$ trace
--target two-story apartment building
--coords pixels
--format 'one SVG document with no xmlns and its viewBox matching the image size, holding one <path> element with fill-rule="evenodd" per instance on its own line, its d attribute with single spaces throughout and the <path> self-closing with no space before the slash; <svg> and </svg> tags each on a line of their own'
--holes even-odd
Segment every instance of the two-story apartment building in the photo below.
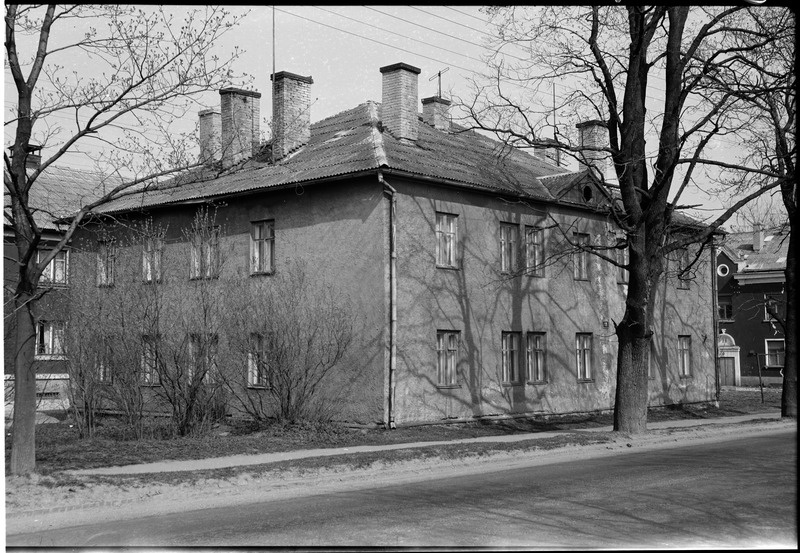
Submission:
<svg viewBox="0 0 800 553">
<path fill-rule="evenodd" d="M 113 294 L 113 283 L 107 280 L 110 240 L 146 260 L 152 245 L 124 239 L 137 224 L 159 229 L 159 258 L 177 268 L 173 276 L 155 284 L 146 274 L 154 265 L 143 261 L 142 286 L 176 298 L 189 287 L 210 286 L 229 301 L 272 285 L 297 262 L 335 297 L 347 299 L 355 314 L 353 339 L 347 352 L 322 383 L 336 407 L 335 419 L 388 425 L 497 416 L 570 413 L 613 409 L 616 372 L 615 322 L 623 317 L 626 273 L 588 252 L 589 247 L 615 247 L 619 236 L 602 203 L 591 170 L 569 171 L 544 155 L 532 155 L 451 124 L 447 99 L 423 98 L 420 118 L 417 82 L 420 69 L 401 63 L 381 68 L 383 88 L 381 104 L 370 101 L 311 125 L 309 115 L 311 78 L 284 72 L 274 74 L 273 138 L 266 150 L 258 142 L 259 93 L 234 89 L 221 89 L 221 109 L 201 112 L 201 148 L 210 168 L 108 203 L 76 239 L 76 248 L 98 263 L 84 263 L 89 273 L 75 277 L 104 286 Z M 713 401 L 715 389 L 712 264 L 704 252 L 691 282 L 675 278 L 672 270 L 658 288 L 650 385 L 651 405 Z M 222 332 L 212 340 L 220 361 L 247 375 L 250 356 L 237 353 Z M 196 215 L 204 206 L 214 210 L 213 228 L 206 239 L 197 234 Z M 251 393 L 261 393 L 257 380 L 247 379 Z M 259 303 L 257 294 L 245 303 Z"/>
<path fill-rule="evenodd" d="M 718 251 L 717 262 L 718 325 L 722 337 L 720 343 L 720 373 L 721 385 L 749 386 L 782 384 L 782 371 L 784 363 L 785 337 L 781 320 L 785 315 L 785 271 L 788 248 L 788 229 L 765 229 L 760 225 L 754 225 L 753 232 L 728 233 Z"/>
</svg>

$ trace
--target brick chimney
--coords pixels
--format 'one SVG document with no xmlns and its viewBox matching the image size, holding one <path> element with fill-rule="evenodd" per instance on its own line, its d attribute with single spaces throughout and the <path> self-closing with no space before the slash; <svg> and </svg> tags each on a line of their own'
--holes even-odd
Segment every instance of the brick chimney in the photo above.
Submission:
<svg viewBox="0 0 800 553">
<path fill-rule="evenodd" d="M 450 125 L 449 108 L 451 102 L 438 96 L 426 98 L 421 100 L 423 108 L 423 121 L 428 124 L 439 130 L 446 131 L 450 131 Z"/>
<path fill-rule="evenodd" d="M 298 148 L 308 143 L 310 136 L 310 109 L 311 105 L 310 86 L 314 82 L 311 76 L 302 76 L 288 72 L 280 71 L 270 76 L 273 83 L 273 130 L 273 142 L 272 151 L 274 160 L 279 160 Z"/>
<path fill-rule="evenodd" d="M 253 156 L 258 150 L 260 138 L 260 93 L 236 88 L 225 88 L 220 90 L 221 102 L 221 156 L 223 168 L 228 168 L 240 162 Z"/>
<path fill-rule="evenodd" d="M 392 65 L 381 67 L 382 79 L 382 98 L 381 115 L 383 126 L 397 138 L 403 140 L 415 141 L 418 136 L 418 76 L 422 70 L 404 63 L 397 63 Z"/>
<path fill-rule="evenodd" d="M 582 148 L 604 148 L 608 146 L 608 137 L 607 124 L 599 120 L 591 120 L 577 124 L 575 127 L 579 129 L 580 137 L 580 144 Z M 606 176 L 608 153 L 596 150 L 585 150 L 581 152 L 582 159 L 579 163 L 580 169 L 593 168 L 596 174 L 605 178 Z"/>
<path fill-rule="evenodd" d="M 763 247 L 764 241 L 764 237 L 763 226 L 756 222 L 753 226 L 753 252 L 759 252 Z"/>
<path fill-rule="evenodd" d="M 221 116 L 219 111 L 211 109 L 203 110 L 198 113 L 199 121 L 198 120 L 200 151 L 200 162 L 207 166 L 212 165 L 220 160 L 221 148 Z"/>
</svg>

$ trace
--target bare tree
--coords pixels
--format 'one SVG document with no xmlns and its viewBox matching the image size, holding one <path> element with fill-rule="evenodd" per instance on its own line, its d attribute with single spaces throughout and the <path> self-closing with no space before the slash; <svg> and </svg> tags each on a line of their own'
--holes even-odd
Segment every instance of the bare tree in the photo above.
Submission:
<svg viewBox="0 0 800 553">
<path fill-rule="evenodd" d="M 34 324 L 31 308 L 39 296 L 39 280 L 45 267 L 71 239 L 74 231 L 94 208 L 136 187 L 144 187 L 160 176 L 192 166 L 187 145 L 170 132 L 170 124 L 185 113 L 194 94 L 221 87 L 232 80 L 232 64 L 239 52 L 223 58 L 212 55 L 212 46 L 237 23 L 223 8 L 211 6 L 190 12 L 185 21 L 177 22 L 161 8 L 146 11 L 133 5 L 69 6 L 10 5 L 6 5 L 6 62 L 16 89 L 16 116 L 5 123 L 14 127 L 11 155 L 5 154 L 4 184 L 11 201 L 5 215 L 14 232 L 19 277 L 14 296 L 16 326 L 15 379 L 15 405 L 10 472 L 23 475 L 35 471 L 35 421 Z M 110 130 L 127 122 L 138 128 L 147 120 L 161 134 L 166 151 L 153 147 L 153 141 L 131 133 L 110 155 L 111 168 L 129 168 L 129 174 L 117 173 L 98 190 L 96 198 L 79 207 L 60 241 L 37 260 L 36 252 L 43 238 L 28 198 L 40 174 L 67 153 L 78 150 L 91 139 L 111 142 Z M 63 66 L 76 56 L 90 60 L 97 72 L 93 75 L 78 75 Z M 39 145 L 52 152 L 36 169 L 26 170 L 27 158 Z M 67 32 L 74 25 L 84 30 L 76 41 L 68 43 Z M 67 115 L 74 122 L 68 126 L 57 124 L 54 115 Z"/>
<path fill-rule="evenodd" d="M 614 177 L 597 190 L 606 197 L 610 216 L 625 238 L 617 246 L 629 250 L 627 261 L 600 251 L 593 251 L 611 264 L 622 265 L 629 275 L 624 317 L 615 324 L 618 346 L 614 430 L 635 434 L 646 430 L 648 399 L 647 370 L 657 283 L 665 276 L 666 260 L 694 244 L 707 245 L 721 225 L 753 198 L 787 184 L 787 176 L 745 157 L 737 160 L 710 148 L 718 138 L 734 139 L 746 125 L 750 110 L 743 99 L 718 85 L 741 72 L 758 71 L 747 61 L 753 52 L 760 52 L 794 30 L 794 22 L 784 8 L 736 7 L 641 6 L 573 7 L 532 7 L 489 8 L 497 29 L 495 76 L 490 86 L 480 86 L 471 102 L 461 102 L 469 113 L 472 128 L 492 132 L 507 143 L 528 148 L 554 148 L 602 174 L 601 163 L 610 158 Z M 728 210 L 704 226 L 681 225 L 675 214 L 691 206 L 684 204 L 687 191 L 706 178 L 723 179 L 711 169 L 743 183 Z M 598 120 L 607 128 L 607 145 L 581 145 L 562 124 L 566 120 L 574 124 L 591 119 Z M 530 96 L 541 90 L 548 101 L 553 82 L 573 81 L 573 91 L 563 94 L 557 104 L 531 105 Z M 762 175 L 761 181 L 744 183 L 744 175 Z M 648 150 L 647 143 L 654 136 L 656 146 Z M 701 255 L 695 246 L 694 260 Z"/>
<path fill-rule="evenodd" d="M 337 380 L 329 377 L 347 352 L 354 337 L 354 318 L 349 298 L 337 295 L 334 289 L 311 277 L 302 263 L 297 260 L 268 280 L 245 281 L 238 279 L 227 286 L 231 300 L 225 311 L 225 328 L 229 347 L 239 361 L 231 370 L 222 373 L 226 386 L 235 400 L 231 405 L 258 421 L 264 422 L 270 419 L 292 423 L 304 420 L 330 420 L 341 403 L 343 389 L 351 379 L 345 378 L 347 367 L 340 367 Z"/>
</svg>

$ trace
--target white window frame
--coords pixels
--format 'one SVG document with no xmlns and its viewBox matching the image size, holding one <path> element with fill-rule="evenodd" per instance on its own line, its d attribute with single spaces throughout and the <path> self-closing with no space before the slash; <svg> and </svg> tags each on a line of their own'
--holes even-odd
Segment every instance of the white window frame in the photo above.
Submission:
<svg viewBox="0 0 800 553">
<path fill-rule="evenodd" d="M 437 387 L 456 387 L 459 385 L 458 380 L 458 351 L 460 340 L 460 332 L 453 330 L 437 330 Z"/>
<path fill-rule="evenodd" d="M 526 271 L 528 275 L 538 277 L 544 277 L 544 229 L 537 226 L 525 226 L 526 248 Z"/>
<path fill-rule="evenodd" d="M 508 223 L 500 222 L 500 235 L 501 273 L 508 274 L 512 273 L 517 270 L 517 266 L 519 234 L 519 225 L 512 223 Z"/>
<path fill-rule="evenodd" d="M 766 294 L 764 294 L 764 322 L 778 322 L 769 312 L 769 306 L 774 305 L 775 310 L 780 317 L 779 302 L 777 298 L 769 296 Z"/>
<path fill-rule="evenodd" d="M 546 356 L 547 348 L 547 336 L 545 332 L 528 332 L 526 339 L 526 365 L 528 372 L 528 381 L 531 383 L 543 383 L 547 382 Z"/>
<path fill-rule="evenodd" d="M 765 339 L 765 366 L 769 368 L 785 367 L 785 339 Z M 774 353 L 770 353 L 770 343 L 780 343 L 783 347 Z M 776 361 L 780 361 L 780 363 L 771 363 L 771 357 L 780 355 L 774 359 Z"/>
<path fill-rule="evenodd" d="M 274 247 L 275 241 L 274 224 L 274 220 L 262 220 L 251 222 L 250 242 L 250 271 L 251 275 L 273 274 L 274 270 Z"/>
<path fill-rule="evenodd" d="M 98 242 L 97 261 L 97 285 L 103 287 L 109 287 L 114 285 L 115 275 L 115 260 L 116 254 L 114 242 L 110 240 L 102 240 Z"/>
<path fill-rule="evenodd" d="M 112 380 L 112 375 L 110 363 L 111 361 L 111 354 L 109 341 L 109 337 L 100 337 L 100 351 L 96 359 L 96 369 L 98 382 L 103 383 L 110 383 Z"/>
<path fill-rule="evenodd" d="M 588 247 L 591 243 L 591 236 L 587 233 L 574 232 L 573 237 L 574 243 L 579 250 L 573 253 L 573 272 L 574 280 L 584 281 L 589 280 L 589 252 L 583 248 Z"/>
<path fill-rule="evenodd" d="M 40 280 L 44 283 L 52 285 L 68 285 L 69 253 L 68 249 L 61 249 L 43 270 Z M 46 250 L 37 250 L 37 264 L 40 263 L 47 252 Z M 58 267 L 61 264 L 61 274 L 60 279 Z"/>
<path fill-rule="evenodd" d="M 678 344 L 679 376 L 682 378 L 692 378 L 692 340 L 690 335 L 678 335 Z"/>
<path fill-rule="evenodd" d="M 66 323 L 62 321 L 46 321 L 42 320 L 36 322 L 35 360 L 66 360 L 65 347 Z"/>
<path fill-rule="evenodd" d="M 521 332 L 511 331 L 503 331 L 501 335 L 501 379 L 503 384 L 508 385 L 519 384 L 520 378 L 520 351 L 519 349 Z"/>
<path fill-rule="evenodd" d="M 577 377 L 579 381 L 589 381 L 593 380 L 592 354 L 593 352 L 593 333 L 576 333 L 576 363 Z"/>
<path fill-rule="evenodd" d="M 219 227 L 205 227 L 195 231 L 192 236 L 191 245 L 190 279 L 196 280 L 201 279 L 213 279 L 219 277 L 219 261 L 220 251 L 219 247 L 220 237 L 220 231 Z"/>
<path fill-rule="evenodd" d="M 164 241 L 162 237 L 146 237 L 143 242 L 142 258 L 143 282 L 148 283 L 161 282 L 162 276 L 162 268 Z"/>
<path fill-rule="evenodd" d="M 436 212 L 436 266 L 443 268 L 458 268 L 458 259 L 457 255 L 458 245 L 458 215 L 441 212 Z"/>
<path fill-rule="evenodd" d="M 266 337 L 263 333 L 253 332 L 250 335 L 249 350 L 247 356 L 247 384 L 249 388 L 265 389 L 268 387 L 267 376 L 264 366 L 266 354 Z"/>
</svg>

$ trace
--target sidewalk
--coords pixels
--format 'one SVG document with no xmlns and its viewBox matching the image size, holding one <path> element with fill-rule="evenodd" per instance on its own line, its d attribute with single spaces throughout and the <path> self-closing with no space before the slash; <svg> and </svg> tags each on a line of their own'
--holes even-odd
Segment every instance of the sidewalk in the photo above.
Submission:
<svg viewBox="0 0 800 553">
<path fill-rule="evenodd" d="M 579 432 L 611 432 L 612 426 L 607 426 L 598 428 L 567 431 L 557 431 L 490 436 L 448 441 L 417 442 L 379 446 L 363 446 L 298 450 L 263 454 L 244 454 L 221 457 L 192 460 L 172 461 L 68 471 L 72 475 L 107 475 L 138 474 L 193 471 L 266 464 L 302 458 L 323 457 L 351 454 L 437 446 L 451 444 L 483 443 L 492 442 L 515 442 L 542 439 Z M 648 423 L 648 430 L 664 430 L 740 423 L 755 420 L 780 419 L 780 411 L 740 416 L 655 422 Z"/>
</svg>

